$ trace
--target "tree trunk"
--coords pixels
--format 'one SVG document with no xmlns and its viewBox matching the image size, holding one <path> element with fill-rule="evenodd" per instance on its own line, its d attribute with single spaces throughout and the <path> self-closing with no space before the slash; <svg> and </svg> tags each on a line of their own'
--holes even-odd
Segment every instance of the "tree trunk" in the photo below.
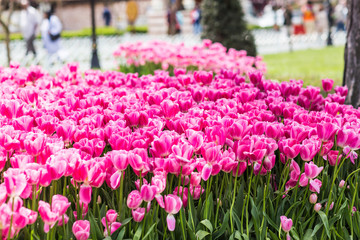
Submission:
<svg viewBox="0 0 360 240">
<path fill-rule="evenodd" d="M 360 20 L 360 0 L 348 0 L 348 9 L 347 34 L 347 38 L 345 50 L 345 67 L 344 72 L 343 85 L 346 85 L 348 87 L 349 91 L 346 101 L 346 103 L 353 105 L 354 107 L 358 107 L 360 104 Z"/>
<path fill-rule="evenodd" d="M 11 59 L 10 46 L 10 32 L 8 27 L 7 24 L 6 24 L 1 20 L 0 19 L 0 24 L 2 27 L 4 31 L 5 35 L 5 42 L 7 57 L 7 61 L 9 67 Z"/>
<path fill-rule="evenodd" d="M 3 11 L 4 13 L 4 8 L 3 10 L 1 5 L 0 8 L 0 24 L 2 27 L 5 33 L 5 43 L 7 54 L 7 62 L 9 67 L 11 60 L 10 40 L 10 31 L 9 26 L 11 22 L 11 17 L 13 13 L 14 9 L 14 1 L 10 1 L 9 5 L 7 21 L 5 21 L 1 18 Z"/>
</svg>

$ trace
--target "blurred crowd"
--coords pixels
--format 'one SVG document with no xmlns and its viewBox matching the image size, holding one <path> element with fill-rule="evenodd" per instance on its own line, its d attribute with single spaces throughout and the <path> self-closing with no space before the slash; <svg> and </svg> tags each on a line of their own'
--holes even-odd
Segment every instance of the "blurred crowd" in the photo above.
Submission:
<svg viewBox="0 0 360 240">
<path fill-rule="evenodd" d="M 294 6 L 290 4 L 286 5 L 284 12 L 284 26 L 288 27 L 289 34 L 311 34 L 316 33 L 320 34 L 330 32 L 332 27 L 337 31 L 346 31 L 346 26 L 347 16 L 348 10 L 346 6 L 346 0 L 341 0 L 334 4 L 330 2 L 324 3 L 314 3 L 311 1 L 309 1 L 304 5 L 300 7 L 298 6 Z"/>
<path fill-rule="evenodd" d="M 60 41 L 62 29 L 62 25 L 60 20 L 54 13 L 54 8 L 40 8 L 40 11 L 31 5 L 28 0 L 22 0 L 21 5 L 22 9 L 20 15 L 20 29 L 25 42 L 25 46 L 26 48 L 24 61 L 27 61 L 27 58 L 32 57 L 36 63 L 37 59 L 37 52 L 34 45 L 34 41 L 39 32 L 41 33 L 41 37 L 43 46 L 46 50 L 48 54 L 48 63 L 51 64 L 55 61 L 61 61 L 61 58 L 59 54 L 60 46 Z"/>
</svg>

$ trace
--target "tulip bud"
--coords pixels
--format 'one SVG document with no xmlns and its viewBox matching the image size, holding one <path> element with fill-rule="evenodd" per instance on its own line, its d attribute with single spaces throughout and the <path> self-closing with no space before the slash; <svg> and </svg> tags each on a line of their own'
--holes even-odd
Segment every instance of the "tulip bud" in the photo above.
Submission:
<svg viewBox="0 0 360 240">
<path fill-rule="evenodd" d="M 320 211 L 322 207 L 320 203 L 316 203 L 314 206 L 314 211 L 319 212 Z"/>
<path fill-rule="evenodd" d="M 220 208 L 222 206 L 222 202 L 221 199 L 217 198 L 217 204 L 219 204 Z"/>
<path fill-rule="evenodd" d="M 315 204 L 317 202 L 317 198 L 318 198 L 316 194 L 314 193 L 312 194 L 311 194 L 309 198 L 309 202 L 312 204 Z"/>
<path fill-rule="evenodd" d="M 286 216 L 282 216 L 280 217 L 281 223 L 281 227 L 283 231 L 287 233 L 290 232 L 290 231 L 292 227 L 293 223 L 291 218 L 287 218 Z"/>
<path fill-rule="evenodd" d="M 339 188 L 343 188 L 345 185 L 345 181 L 343 180 L 341 180 L 339 184 Z"/>
<path fill-rule="evenodd" d="M 352 212 L 356 212 L 357 210 L 357 209 L 354 205 L 352 211 Z"/>
</svg>

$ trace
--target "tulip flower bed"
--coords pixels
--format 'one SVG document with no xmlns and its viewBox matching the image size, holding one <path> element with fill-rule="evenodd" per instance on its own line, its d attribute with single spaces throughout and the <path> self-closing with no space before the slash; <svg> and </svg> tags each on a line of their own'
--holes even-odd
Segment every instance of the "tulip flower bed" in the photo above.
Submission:
<svg viewBox="0 0 360 240">
<path fill-rule="evenodd" d="M 38 67 L 23 69 L 15 65 L 0 69 L 0 147 L 1 182 L 0 187 L 0 239 L 189 239 L 360 239 L 359 167 L 357 154 L 360 144 L 360 110 L 343 104 L 348 90 L 344 87 L 336 87 L 332 93 L 332 80 L 323 79 L 325 96 L 320 95 L 320 88 L 309 86 L 303 89 L 301 81 L 276 83 L 265 79 L 261 72 L 253 72 L 245 76 L 225 69 L 215 76 L 211 72 L 199 71 L 192 73 L 177 69 L 176 76 L 169 76 L 169 72 L 157 71 L 152 75 L 125 74 L 120 72 L 103 72 L 90 70 L 81 75 L 76 64 L 67 64 L 52 77 Z"/>
<path fill-rule="evenodd" d="M 209 40 L 203 40 L 202 44 L 191 46 L 186 46 L 183 44 L 175 44 L 163 41 L 137 42 L 120 44 L 118 48 L 113 54 L 117 60 L 121 72 L 130 73 L 138 73 L 142 75 L 151 74 L 157 69 L 167 70 L 172 74 L 174 68 L 182 68 L 188 70 L 201 70 L 212 71 L 218 73 L 223 69 L 238 71 L 240 75 L 249 72 L 256 70 L 266 73 L 266 66 L 261 56 L 253 57 L 247 55 L 246 51 L 242 50 L 238 51 L 234 49 L 227 50 L 224 46 L 219 43 L 213 43 Z"/>
</svg>

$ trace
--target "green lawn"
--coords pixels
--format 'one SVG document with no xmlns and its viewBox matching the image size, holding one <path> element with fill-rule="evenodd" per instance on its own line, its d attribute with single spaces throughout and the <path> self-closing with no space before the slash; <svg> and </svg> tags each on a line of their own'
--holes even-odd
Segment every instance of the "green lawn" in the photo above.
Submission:
<svg viewBox="0 0 360 240">
<path fill-rule="evenodd" d="M 264 60 L 267 65 L 267 73 L 266 78 L 281 81 L 287 81 L 290 79 L 301 79 L 304 81 L 304 85 L 308 85 L 321 86 L 321 79 L 326 78 L 332 78 L 337 86 L 342 84 L 342 80 L 344 65 L 344 47 L 328 47 L 323 49 L 312 49 L 292 52 L 267 55 L 264 55 Z"/>
</svg>

